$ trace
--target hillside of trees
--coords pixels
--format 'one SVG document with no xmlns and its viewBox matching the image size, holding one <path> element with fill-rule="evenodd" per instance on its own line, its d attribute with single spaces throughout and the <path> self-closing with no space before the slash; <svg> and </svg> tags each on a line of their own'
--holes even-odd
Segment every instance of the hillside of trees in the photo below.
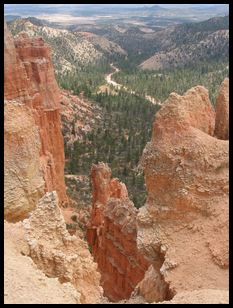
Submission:
<svg viewBox="0 0 233 308">
<path fill-rule="evenodd" d="M 66 165 L 66 172 L 70 174 L 80 174 L 89 175 L 90 170 L 92 163 L 97 163 L 101 161 L 108 163 L 112 170 L 113 176 L 118 178 L 127 185 L 130 196 L 134 202 L 136 207 L 142 206 L 146 196 L 146 192 L 144 182 L 144 177 L 141 171 L 138 170 L 137 166 L 143 150 L 146 144 L 151 139 L 151 130 L 154 116 L 159 107 L 151 104 L 147 101 L 141 98 L 122 91 L 119 95 L 97 94 L 95 97 L 95 101 L 103 110 L 104 119 L 101 126 L 97 126 L 94 130 L 86 134 L 82 141 L 76 141 L 72 147 L 65 146 L 66 158 L 68 161 Z"/>
<path fill-rule="evenodd" d="M 197 85 L 204 85 L 209 91 L 211 101 L 214 105 L 219 86 L 224 78 L 228 76 L 229 72 L 228 62 L 219 61 L 202 62 L 197 65 L 190 65 L 180 68 L 176 68 L 168 70 L 161 70 L 153 71 L 141 70 L 136 68 L 126 71 L 121 71 L 114 75 L 114 80 L 119 83 L 120 83 L 142 95 L 146 94 L 163 101 L 168 97 L 171 92 L 177 92 L 178 94 L 182 94 L 190 88 Z"/>
<path fill-rule="evenodd" d="M 79 95 L 82 91 L 86 97 L 90 98 L 98 92 L 100 86 L 104 84 L 105 80 L 104 78 L 105 74 L 110 73 L 112 69 L 108 62 L 103 61 L 97 65 L 80 66 L 78 70 L 63 73 L 57 72 L 56 77 L 58 83 L 61 88 L 73 91 L 74 95 Z"/>
</svg>

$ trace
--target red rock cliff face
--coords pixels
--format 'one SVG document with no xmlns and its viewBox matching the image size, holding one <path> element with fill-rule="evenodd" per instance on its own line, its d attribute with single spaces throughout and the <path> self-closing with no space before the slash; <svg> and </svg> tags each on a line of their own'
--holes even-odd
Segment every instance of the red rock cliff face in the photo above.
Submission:
<svg viewBox="0 0 233 308">
<path fill-rule="evenodd" d="M 29 86 L 29 81 L 27 77 L 25 69 L 17 54 L 15 47 L 13 38 L 11 34 L 8 30 L 6 23 L 4 21 L 4 99 L 8 100 L 17 98 L 22 97 L 29 100 L 29 92 L 28 94 Z"/>
<path fill-rule="evenodd" d="M 36 124 L 39 128 L 40 141 L 41 145 L 40 150 L 40 164 L 43 171 L 43 175 L 45 182 L 45 191 L 51 191 L 56 190 L 59 198 L 59 202 L 67 202 L 67 198 L 64 180 L 64 149 L 63 138 L 61 133 L 60 110 L 60 91 L 56 82 L 53 68 L 50 56 L 50 51 L 48 47 L 41 38 L 30 38 L 24 33 L 20 35 L 14 40 L 7 28 L 6 23 L 4 26 L 4 98 L 9 102 L 17 100 L 32 109 L 33 116 Z"/>
<path fill-rule="evenodd" d="M 111 179 L 111 171 L 107 165 L 100 163 L 97 165 L 93 165 L 91 172 L 93 187 L 93 207 L 91 217 L 90 225 L 88 226 L 87 237 L 89 243 L 92 248 L 92 252 L 97 263 L 102 276 L 101 281 L 104 290 L 104 294 L 112 301 L 117 301 L 121 299 L 128 298 L 135 287 L 142 279 L 149 264 L 139 252 L 136 243 L 136 226 L 135 222 L 137 213 L 137 210 L 129 199 L 126 186 L 117 179 Z"/>
</svg>

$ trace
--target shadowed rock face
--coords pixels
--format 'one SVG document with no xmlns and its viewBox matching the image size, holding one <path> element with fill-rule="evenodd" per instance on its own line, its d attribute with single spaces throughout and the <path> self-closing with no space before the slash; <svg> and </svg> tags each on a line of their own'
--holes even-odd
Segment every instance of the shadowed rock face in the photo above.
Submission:
<svg viewBox="0 0 233 308">
<path fill-rule="evenodd" d="M 17 145 L 17 155 L 25 159 L 24 163 L 27 164 L 27 155 L 23 154 L 30 145 L 30 140 L 26 146 L 23 141 L 29 137 L 22 135 L 26 128 L 22 129 L 23 123 L 30 123 L 31 130 L 34 132 L 31 136 L 31 148 L 37 144 L 34 153 L 28 161 L 29 166 L 32 162 L 32 159 L 40 161 L 36 164 L 42 171 L 44 182 L 44 191 L 57 191 L 60 202 L 66 202 L 67 200 L 64 178 L 64 149 L 63 138 L 61 133 L 60 112 L 60 91 L 56 82 L 50 56 L 50 52 L 48 47 L 41 38 L 30 39 L 25 33 L 20 35 L 14 40 L 12 36 L 9 32 L 5 22 L 4 27 L 4 96 L 5 104 L 21 105 L 22 117 L 17 112 L 17 118 L 11 107 L 6 108 L 4 115 L 7 127 L 5 127 L 4 143 L 8 146 L 16 147 L 13 143 L 16 137 L 10 138 L 11 134 L 16 136 L 21 134 L 21 144 Z M 5 194 L 5 204 L 6 212 L 9 204 L 15 208 L 9 217 L 9 214 L 6 219 L 18 220 L 23 212 L 23 219 L 28 212 L 29 208 L 26 204 L 31 203 L 30 207 L 33 208 L 41 195 L 36 192 L 41 191 L 41 180 L 35 185 L 36 179 L 33 178 L 33 172 L 26 176 L 24 171 L 14 168 L 15 162 L 7 149 L 4 153 L 4 161 L 7 161 L 7 171 L 5 174 L 5 179 L 6 191 L 9 191 L 14 186 L 14 178 L 11 171 L 18 172 L 18 180 L 24 193 L 20 197 L 20 211 L 18 211 L 17 200 L 17 196 L 13 197 L 8 193 Z M 14 131 L 10 124 L 11 120 L 13 124 L 15 121 L 22 122 L 17 131 L 17 125 L 14 125 Z M 35 188 L 33 192 L 27 191 L 30 185 Z M 36 196 L 33 200 L 28 196 L 32 194 Z M 27 120 L 27 112 L 30 119 Z M 24 206 L 25 202 L 25 210 L 21 210 Z M 22 180 L 25 176 L 26 180 Z"/>
<path fill-rule="evenodd" d="M 139 211 L 137 218 L 137 241 L 138 247 L 147 257 L 154 266 L 155 271 L 161 273 L 168 284 L 173 294 L 184 290 L 211 289 L 228 289 L 228 195 L 229 187 L 228 178 L 229 142 L 225 140 L 220 140 L 214 137 L 215 119 L 215 113 L 209 100 L 208 92 L 204 87 L 198 86 L 189 90 L 182 96 L 172 93 L 156 115 L 153 127 L 152 141 L 146 145 L 140 163 L 144 171 L 148 197 L 146 203 Z M 218 106 L 227 106 L 227 95 L 226 80 L 221 87 L 217 105 L 217 122 L 221 122 Z M 146 297 L 152 301 L 153 297 L 142 285 L 140 291 Z M 164 261 L 159 268 L 155 263 L 163 254 Z M 157 301 L 156 293 L 153 299 Z M 225 113 L 221 114 L 225 119 Z"/>
<path fill-rule="evenodd" d="M 115 301 L 126 298 L 129 298 L 131 293 L 137 284 L 144 276 L 144 274 L 149 264 L 137 250 L 136 239 L 136 216 L 138 211 L 128 197 L 126 186 L 117 179 L 111 179 L 111 170 L 105 163 L 101 163 L 92 166 L 91 175 L 93 186 L 93 205 L 90 224 L 89 223 L 87 234 L 88 243 L 90 244 L 95 261 L 98 263 L 98 267 L 101 273 L 101 283 L 104 289 L 104 293 L 110 300 Z"/>
</svg>

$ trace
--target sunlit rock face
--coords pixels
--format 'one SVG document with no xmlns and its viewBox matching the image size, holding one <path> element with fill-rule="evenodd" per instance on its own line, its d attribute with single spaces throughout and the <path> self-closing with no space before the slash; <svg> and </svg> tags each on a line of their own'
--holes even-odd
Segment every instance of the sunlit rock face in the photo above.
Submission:
<svg viewBox="0 0 233 308">
<path fill-rule="evenodd" d="M 38 128 L 35 124 L 35 121 L 31 109 L 23 104 L 5 101 L 4 106 L 4 216 L 9 221 L 16 221 L 25 218 L 31 210 L 35 208 L 37 202 L 44 192 L 44 184 L 43 175 L 40 169 L 39 153 L 41 145 Z"/>
<path fill-rule="evenodd" d="M 229 251 L 228 244 L 228 204 L 229 182 L 228 178 L 229 144 L 228 140 L 217 139 L 214 134 L 216 130 L 215 119 L 215 111 L 210 102 L 208 92 L 204 87 L 198 86 L 189 90 L 182 96 L 172 92 L 154 119 L 152 139 L 144 149 L 140 164 L 144 171 L 148 197 L 146 203 L 139 211 L 137 218 L 137 246 L 153 265 L 157 273 L 160 272 L 169 286 L 170 291 L 174 294 L 185 290 L 212 289 L 228 289 L 228 268 L 229 264 L 228 255 Z M 228 103 L 227 81 L 223 81 L 218 98 L 216 124 L 220 122 L 219 105 L 226 111 Z M 151 301 L 153 301 L 153 294 L 141 284 L 141 293 Z M 157 260 L 161 259 L 161 255 L 165 257 L 162 264 L 156 265 Z M 226 124 L 225 113 L 221 113 Z M 158 301 L 155 293 L 154 300 Z M 226 132 L 227 128 L 220 131 Z"/>
</svg>

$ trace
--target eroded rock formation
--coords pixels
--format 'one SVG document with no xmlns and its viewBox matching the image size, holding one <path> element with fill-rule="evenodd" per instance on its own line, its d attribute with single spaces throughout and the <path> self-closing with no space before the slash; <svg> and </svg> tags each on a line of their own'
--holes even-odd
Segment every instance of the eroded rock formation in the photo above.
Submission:
<svg viewBox="0 0 233 308">
<path fill-rule="evenodd" d="M 100 275 L 97 270 L 97 264 L 93 262 L 93 259 L 88 249 L 87 243 L 75 236 L 71 236 L 67 230 L 61 210 L 58 206 L 58 200 L 56 192 L 46 193 L 39 201 L 37 208 L 31 213 L 29 218 L 23 221 L 23 225 L 25 229 L 25 235 L 27 243 L 29 247 L 29 255 L 40 270 L 41 270 L 49 277 L 57 277 L 60 283 L 70 282 L 80 294 L 80 303 L 98 303 L 102 295 L 102 289 L 99 285 Z"/>
<path fill-rule="evenodd" d="M 95 260 L 101 273 L 101 284 L 104 290 L 104 294 L 113 301 L 129 298 L 131 293 L 137 284 L 142 279 L 149 264 L 137 250 L 136 241 L 136 220 L 137 210 L 129 199 L 126 186 L 117 179 L 111 179 L 111 170 L 105 163 L 100 163 L 92 166 L 91 174 L 93 189 L 93 205 L 90 224 L 88 227 L 87 238 L 89 243 L 92 248 L 92 252 Z"/>
<path fill-rule="evenodd" d="M 60 91 L 55 80 L 53 68 L 51 61 L 49 47 L 45 44 L 41 38 L 30 39 L 25 33 L 20 35 L 14 40 L 12 36 L 9 32 L 5 22 L 4 27 L 4 97 L 6 104 L 23 104 L 29 108 L 25 108 L 21 118 L 18 111 L 16 119 L 14 112 L 10 113 L 10 107 L 6 108 L 5 113 L 5 121 L 9 119 L 8 123 L 17 121 L 21 123 L 18 133 L 16 125 L 12 134 L 20 134 L 24 123 L 30 122 L 32 127 L 32 121 L 31 116 L 32 114 L 35 122 L 35 128 L 32 128 L 32 145 L 37 142 L 37 149 L 39 142 L 39 158 L 35 150 L 33 154 L 35 160 L 40 159 L 40 167 L 43 172 L 45 191 L 51 191 L 56 190 L 58 194 L 60 202 L 66 202 L 67 200 L 64 178 L 64 151 L 63 138 L 61 132 L 60 113 Z M 15 205 L 15 213 L 11 212 L 11 219 L 20 219 L 23 205 L 23 197 L 25 202 L 24 216 L 29 208 L 26 204 L 30 203 L 31 209 L 40 196 L 37 191 L 40 191 L 41 185 L 35 187 L 36 178 L 33 178 L 33 174 L 39 173 L 34 171 L 27 177 L 19 173 L 17 178 L 20 183 L 20 187 L 25 190 L 24 197 L 22 196 L 20 204 L 20 212 Z M 13 172 L 7 172 L 4 177 L 5 181 L 6 191 L 8 191 L 14 186 L 18 186 L 14 181 L 17 175 L 11 178 Z M 8 162 L 8 170 L 12 164 L 14 170 L 15 163 L 9 151 L 5 151 L 4 160 Z M 21 136 L 21 145 L 17 149 L 17 156 L 24 156 L 26 165 L 26 155 L 20 150 L 28 147 L 23 145 L 25 136 Z M 30 197 L 32 193 L 28 188 L 30 183 L 26 183 L 26 179 L 32 182 L 32 187 L 34 187 L 33 195 L 39 195 L 32 203 Z M 5 131 L 8 135 L 5 143 L 13 144 L 13 138 L 9 141 L 11 125 L 7 126 Z M 12 206 L 12 199 L 10 194 L 5 194 L 5 207 L 7 208 L 10 202 Z M 28 121 L 26 117 L 26 110 L 32 109 L 28 114 Z M 39 135 L 39 141 L 36 135 L 37 128 Z M 31 162 L 29 159 L 28 163 L 30 166 Z M 7 186 L 11 182 L 11 187 Z"/>
<path fill-rule="evenodd" d="M 4 222 L 4 304 L 75 304 L 80 303 L 80 298 L 81 294 L 72 286 L 70 282 L 62 284 L 59 282 L 57 278 L 49 278 L 40 270 L 36 266 L 30 257 L 26 256 L 29 252 L 29 248 L 25 240 L 25 230 L 21 221 L 14 224 L 10 223 Z"/>
<path fill-rule="evenodd" d="M 137 215 L 137 245 L 142 252 L 153 265 L 156 273 L 160 272 L 169 286 L 170 291 L 173 295 L 180 292 L 203 289 L 228 289 L 228 268 L 229 264 L 228 255 L 229 251 L 228 244 L 228 192 L 229 188 L 228 178 L 229 142 L 225 140 L 220 140 L 214 137 L 215 119 L 215 112 L 209 100 L 208 92 L 204 87 L 198 86 L 189 90 L 182 96 L 172 93 L 156 115 L 153 127 L 152 141 L 146 145 L 140 163 L 144 171 L 148 197 L 146 202 Z M 154 296 L 141 284 L 139 293 L 149 300 L 159 301 L 155 291 Z M 224 99 L 224 103 L 219 101 L 219 105 L 227 105 L 227 93 L 221 94 L 227 82 L 223 83 L 218 100 Z M 160 267 L 155 264 L 163 256 L 164 260 Z M 145 274 L 145 280 L 150 275 Z"/>
</svg>

